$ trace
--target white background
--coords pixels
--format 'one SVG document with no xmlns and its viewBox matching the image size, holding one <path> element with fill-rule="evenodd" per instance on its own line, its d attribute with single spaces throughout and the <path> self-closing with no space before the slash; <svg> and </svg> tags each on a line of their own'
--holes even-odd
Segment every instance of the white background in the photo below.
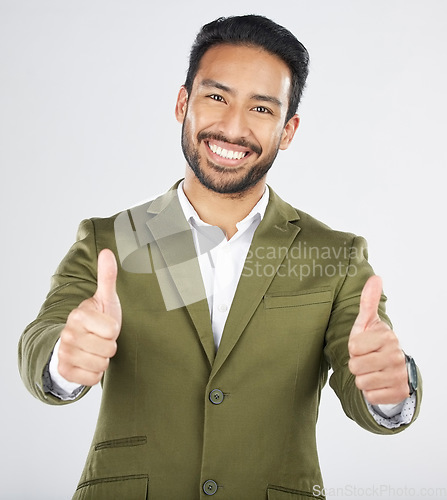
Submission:
<svg viewBox="0 0 447 500">
<path fill-rule="evenodd" d="M 96 420 L 101 390 L 96 388 L 74 406 L 50 407 L 32 398 L 23 387 L 17 371 L 17 343 L 23 328 L 35 317 L 47 291 L 50 276 L 73 241 L 81 218 L 108 215 L 167 190 L 184 172 L 184 162 L 180 147 L 180 130 L 173 113 L 177 91 L 185 76 L 190 45 L 201 25 L 223 15 L 254 13 L 266 15 L 289 28 L 307 47 L 311 56 L 310 75 L 300 111 L 302 122 L 291 149 L 281 153 L 269 176 L 269 183 L 286 200 L 337 229 L 351 231 L 368 238 L 371 263 L 384 280 L 390 314 L 404 349 L 415 356 L 425 379 L 424 403 L 419 420 L 408 431 L 393 437 L 371 435 L 346 418 L 330 388 L 324 389 L 318 431 L 320 459 L 329 498 L 431 498 L 439 487 L 447 497 L 447 480 L 445 474 L 446 360 L 445 177 L 441 171 L 446 169 L 447 3 L 442 0 L 333 0 L 317 1 L 228 0 L 224 2 L 116 0 L 0 0 L 0 56 L 1 268 L 1 334 L 0 499 L 70 499 L 84 464 Z"/>
</svg>

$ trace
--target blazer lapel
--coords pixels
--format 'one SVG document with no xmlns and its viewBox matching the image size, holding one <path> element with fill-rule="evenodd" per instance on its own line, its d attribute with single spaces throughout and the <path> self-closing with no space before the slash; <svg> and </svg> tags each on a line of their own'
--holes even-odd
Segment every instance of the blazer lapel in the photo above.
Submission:
<svg viewBox="0 0 447 500">
<path fill-rule="evenodd" d="M 147 210 L 151 217 L 146 223 L 151 233 L 151 240 L 150 244 L 152 260 L 166 305 L 167 311 L 185 306 L 197 331 L 200 340 L 210 363 L 212 366 L 215 355 L 215 351 L 209 309 L 191 230 L 189 225 L 185 218 L 179 202 L 176 190 L 174 189 L 154 201 Z"/>
<path fill-rule="evenodd" d="M 241 276 L 225 326 L 212 370 L 212 375 L 218 371 L 236 344 L 261 301 L 285 256 L 283 249 L 290 247 L 300 229 L 297 225 L 290 223 L 299 220 L 298 212 L 278 197 L 270 187 L 270 198 L 265 215 L 254 235 L 249 252 L 251 263 L 247 259 Z M 274 256 L 263 259 L 266 249 L 277 248 L 282 250 L 271 252 Z"/>
</svg>

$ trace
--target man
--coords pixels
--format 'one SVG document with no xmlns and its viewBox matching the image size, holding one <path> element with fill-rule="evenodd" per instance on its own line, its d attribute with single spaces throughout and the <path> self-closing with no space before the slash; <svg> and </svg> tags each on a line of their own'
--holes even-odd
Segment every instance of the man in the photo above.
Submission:
<svg viewBox="0 0 447 500">
<path fill-rule="evenodd" d="M 303 499 L 323 491 L 315 440 L 315 432 L 320 392 L 332 367 L 331 383 L 348 416 L 373 433 L 391 434 L 405 429 L 418 415 L 421 394 L 415 362 L 403 353 L 386 315 L 380 281 L 367 263 L 366 242 L 355 235 L 334 231 L 280 199 L 266 184 L 266 176 L 279 150 L 288 148 L 300 123 L 296 111 L 307 75 L 308 53 L 290 32 L 261 16 L 243 16 L 217 20 L 203 27 L 193 46 L 187 78 L 179 93 L 174 113 L 182 126 L 182 147 L 187 163 L 185 178 L 160 198 L 107 219 L 83 221 L 75 244 L 57 270 L 50 293 L 37 319 L 24 331 L 19 348 L 21 375 L 32 394 L 50 404 L 63 404 L 81 398 L 92 385 L 102 381 L 103 397 L 95 437 L 74 499 L 146 498 L 187 500 L 211 496 L 224 499 Z"/>
</svg>

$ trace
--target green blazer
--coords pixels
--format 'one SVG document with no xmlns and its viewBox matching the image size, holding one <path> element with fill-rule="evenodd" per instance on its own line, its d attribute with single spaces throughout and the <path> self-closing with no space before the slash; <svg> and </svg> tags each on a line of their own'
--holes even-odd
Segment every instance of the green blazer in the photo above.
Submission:
<svg viewBox="0 0 447 500">
<path fill-rule="evenodd" d="M 110 218 L 86 220 L 81 224 L 77 240 L 54 274 L 51 289 L 37 319 L 27 327 L 19 343 L 19 362 L 22 378 L 32 394 L 48 404 L 67 404 L 48 392 L 45 384 L 46 368 L 54 346 L 70 311 L 96 291 L 97 253 L 105 247 L 114 250 L 119 264 L 117 287 L 124 315 L 117 353 L 104 376 L 102 401 L 95 434 L 74 499 L 122 499 L 193 500 L 210 497 L 232 500 L 292 500 L 316 498 L 314 486 L 322 487 L 315 435 L 320 393 L 332 368 L 330 383 L 340 400 L 346 415 L 371 432 L 389 434 L 402 431 L 406 426 L 391 430 L 377 424 L 369 412 L 348 368 L 347 340 L 358 311 L 361 289 L 373 271 L 367 261 L 366 241 L 349 233 L 336 232 L 281 200 L 271 189 L 266 214 L 255 233 L 217 353 L 214 347 L 209 311 L 191 232 L 182 212 L 175 187 L 163 196 Z M 387 321 L 384 296 L 379 313 Z"/>
</svg>

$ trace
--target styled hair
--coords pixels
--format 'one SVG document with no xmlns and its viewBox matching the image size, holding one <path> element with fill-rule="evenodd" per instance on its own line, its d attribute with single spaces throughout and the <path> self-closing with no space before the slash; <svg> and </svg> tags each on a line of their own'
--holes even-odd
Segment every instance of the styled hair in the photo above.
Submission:
<svg viewBox="0 0 447 500">
<path fill-rule="evenodd" d="M 197 36 L 191 49 L 188 70 L 185 83 L 186 89 L 189 95 L 202 58 L 207 51 L 214 46 L 224 44 L 240 45 L 250 47 L 259 47 L 281 59 L 289 67 L 291 74 L 291 87 L 286 122 L 296 113 L 303 91 L 308 73 L 309 55 L 306 49 L 290 31 L 263 16 L 255 15 L 245 15 L 243 16 L 221 17 L 203 26 Z"/>
</svg>

